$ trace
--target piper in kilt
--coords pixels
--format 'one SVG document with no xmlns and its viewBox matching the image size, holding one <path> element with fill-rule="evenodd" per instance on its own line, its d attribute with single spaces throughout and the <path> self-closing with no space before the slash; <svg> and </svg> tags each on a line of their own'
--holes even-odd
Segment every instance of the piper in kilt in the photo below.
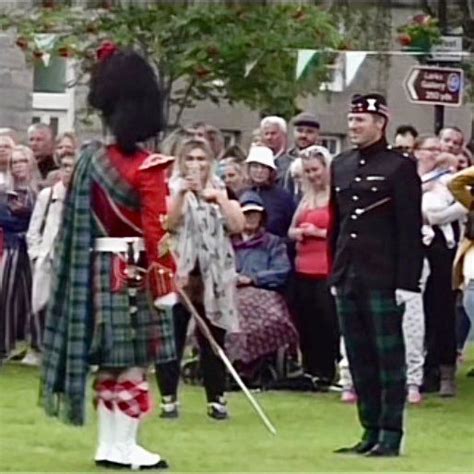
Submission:
<svg viewBox="0 0 474 474">
<path fill-rule="evenodd" d="M 108 146 L 97 145 L 86 148 L 77 163 L 65 202 L 64 218 L 55 267 L 52 296 L 48 310 L 44 339 L 44 358 L 41 382 L 42 402 L 47 413 L 77 425 L 84 423 L 86 381 L 90 364 L 99 365 L 99 370 L 94 384 L 99 426 L 98 446 L 95 456 L 96 464 L 107 467 L 144 468 L 164 468 L 168 465 L 160 456 L 144 449 L 137 444 L 137 432 L 141 420 L 151 407 L 144 367 L 156 359 L 169 360 L 174 357 L 172 330 L 165 315 L 154 307 L 154 300 L 172 291 L 174 265 L 171 256 L 166 250 L 166 234 L 163 226 L 166 216 L 166 194 L 165 169 L 172 159 L 159 155 L 150 155 L 135 144 L 158 133 L 162 129 L 161 96 L 153 69 L 135 52 L 121 51 L 108 42 L 98 52 L 98 63 L 92 75 L 89 103 L 101 112 L 105 123 L 115 137 L 115 144 Z"/>
<path fill-rule="evenodd" d="M 358 397 L 358 412 L 363 431 L 362 440 L 354 446 L 338 449 L 338 453 L 356 453 L 371 456 L 399 456 L 403 427 L 406 375 L 402 320 L 405 304 L 419 288 L 422 262 L 421 235 L 421 188 L 415 164 L 409 156 L 400 154 L 387 145 L 384 131 L 389 120 L 385 98 L 377 94 L 353 97 L 348 119 L 349 135 L 355 149 L 342 153 L 334 159 L 331 169 L 331 200 L 330 248 L 333 264 L 331 281 L 355 387 Z"/>
</svg>

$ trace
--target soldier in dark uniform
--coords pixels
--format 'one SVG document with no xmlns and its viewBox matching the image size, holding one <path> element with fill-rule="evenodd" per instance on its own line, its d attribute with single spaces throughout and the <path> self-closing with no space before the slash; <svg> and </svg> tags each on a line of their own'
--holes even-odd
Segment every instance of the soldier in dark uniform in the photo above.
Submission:
<svg viewBox="0 0 474 474">
<path fill-rule="evenodd" d="M 349 137 L 355 148 L 340 154 L 334 159 L 331 169 L 331 209 L 330 248 L 333 263 L 331 283 L 336 299 L 339 318 L 357 394 L 359 419 L 364 431 L 360 442 L 353 446 L 337 449 L 338 453 L 356 453 L 368 456 L 398 456 L 403 432 L 403 419 L 406 377 L 404 344 L 402 332 L 402 318 L 404 311 L 404 303 L 414 292 L 418 292 L 422 261 L 421 234 L 421 188 L 414 161 L 408 156 L 391 149 L 386 140 L 385 131 L 388 120 L 388 111 L 385 98 L 378 94 L 353 96 L 348 117 Z"/>
</svg>

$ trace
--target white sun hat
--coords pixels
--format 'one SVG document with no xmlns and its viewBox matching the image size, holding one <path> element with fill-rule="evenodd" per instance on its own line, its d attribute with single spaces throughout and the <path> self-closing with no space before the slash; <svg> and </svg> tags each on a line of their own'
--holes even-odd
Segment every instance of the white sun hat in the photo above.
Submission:
<svg viewBox="0 0 474 474">
<path fill-rule="evenodd" d="M 274 157 L 272 150 L 266 146 L 254 145 L 250 149 L 248 156 L 245 162 L 249 164 L 252 163 L 258 163 L 264 166 L 266 166 L 274 170 L 276 169 Z"/>
</svg>

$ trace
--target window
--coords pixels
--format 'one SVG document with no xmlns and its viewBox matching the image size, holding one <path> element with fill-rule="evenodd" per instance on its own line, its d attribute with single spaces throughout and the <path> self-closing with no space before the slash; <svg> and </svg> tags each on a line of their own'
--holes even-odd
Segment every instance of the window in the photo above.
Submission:
<svg viewBox="0 0 474 474">
<path fill-rule="evenodd" d="M 240 143 L 241 137 L 241 131 L 237 130 L 228 130 L 222 129 L 221 131 L 224 137 L 224 147 L 226 148 L 233 145 L 238 144 Z"/>
<path fill-rule="evenodd" d="M 321 139 L 321 144 L 328 149 L 332 156 L 334 156 L 340 153 L 341 151 L 341 138 L 337 136 L 322 136 Z"/>
<path fill-rule="evenodd" d="M 58 57 L 51 57 L 48 66 L 45 66 L 42 61 L 35 61 L 34 72 L 34 92 L 43 93 L 66 93 L 66 74 L 67 62 L 64 58 Z"/>
</svg>

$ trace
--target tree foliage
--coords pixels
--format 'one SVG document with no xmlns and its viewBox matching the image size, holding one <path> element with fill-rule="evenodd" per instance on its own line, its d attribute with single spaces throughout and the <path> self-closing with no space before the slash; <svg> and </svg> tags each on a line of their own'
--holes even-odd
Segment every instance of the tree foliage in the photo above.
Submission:
<svg viewBox="0 0 474 474">
<path fill-rule="evenodd" d="M 188 6 L 178 6 L 170 2 L 160 2 L 143 6 L 116 6 L 106 0 L 100 3 L 101 7 L 89 9 L 65 6 L 61 2 L 47 1 L 47 6 L 28 11 L 10 11 L 0 17 L 0 28 L 17 27 L 17 44 L 31 60 L 38 60 L 47 52 L 38 47 L 35 36 L 42 33 L 57 34 L 57 40 L 51 53 L 66 57 L 76 57 L 84 79 L 94 62 L 96 49 L 103 40 L 111 40 L 124 47 L 131 47 L 139 51 L 155 65 L 166 97 L 166 112 L 168 117 L 172 106 L 176 112 L 174 122 L 178 123 L 184 110 L 195 106 L 198 101 L 209 99 L 216 104 L 226 101 L 230 103 L 242 103 L 255 110 L 289 117 L 295 113 L 295 97 L 318 93 L 321 82 L 327 79 L 330 72 L 327 66 L 334 58 L 334 52 L 323 53 L 310 74 L 306 74 L 299 80 L 294 80 L 297 49 L 317 49 L 333 51 L 344 45 L 332 15 L 315 6 L 279 5 L 273 6 L 212 4 Z M 256 63 L 250 72 L 246 69 L 251 63 Z"/>
</svg>

